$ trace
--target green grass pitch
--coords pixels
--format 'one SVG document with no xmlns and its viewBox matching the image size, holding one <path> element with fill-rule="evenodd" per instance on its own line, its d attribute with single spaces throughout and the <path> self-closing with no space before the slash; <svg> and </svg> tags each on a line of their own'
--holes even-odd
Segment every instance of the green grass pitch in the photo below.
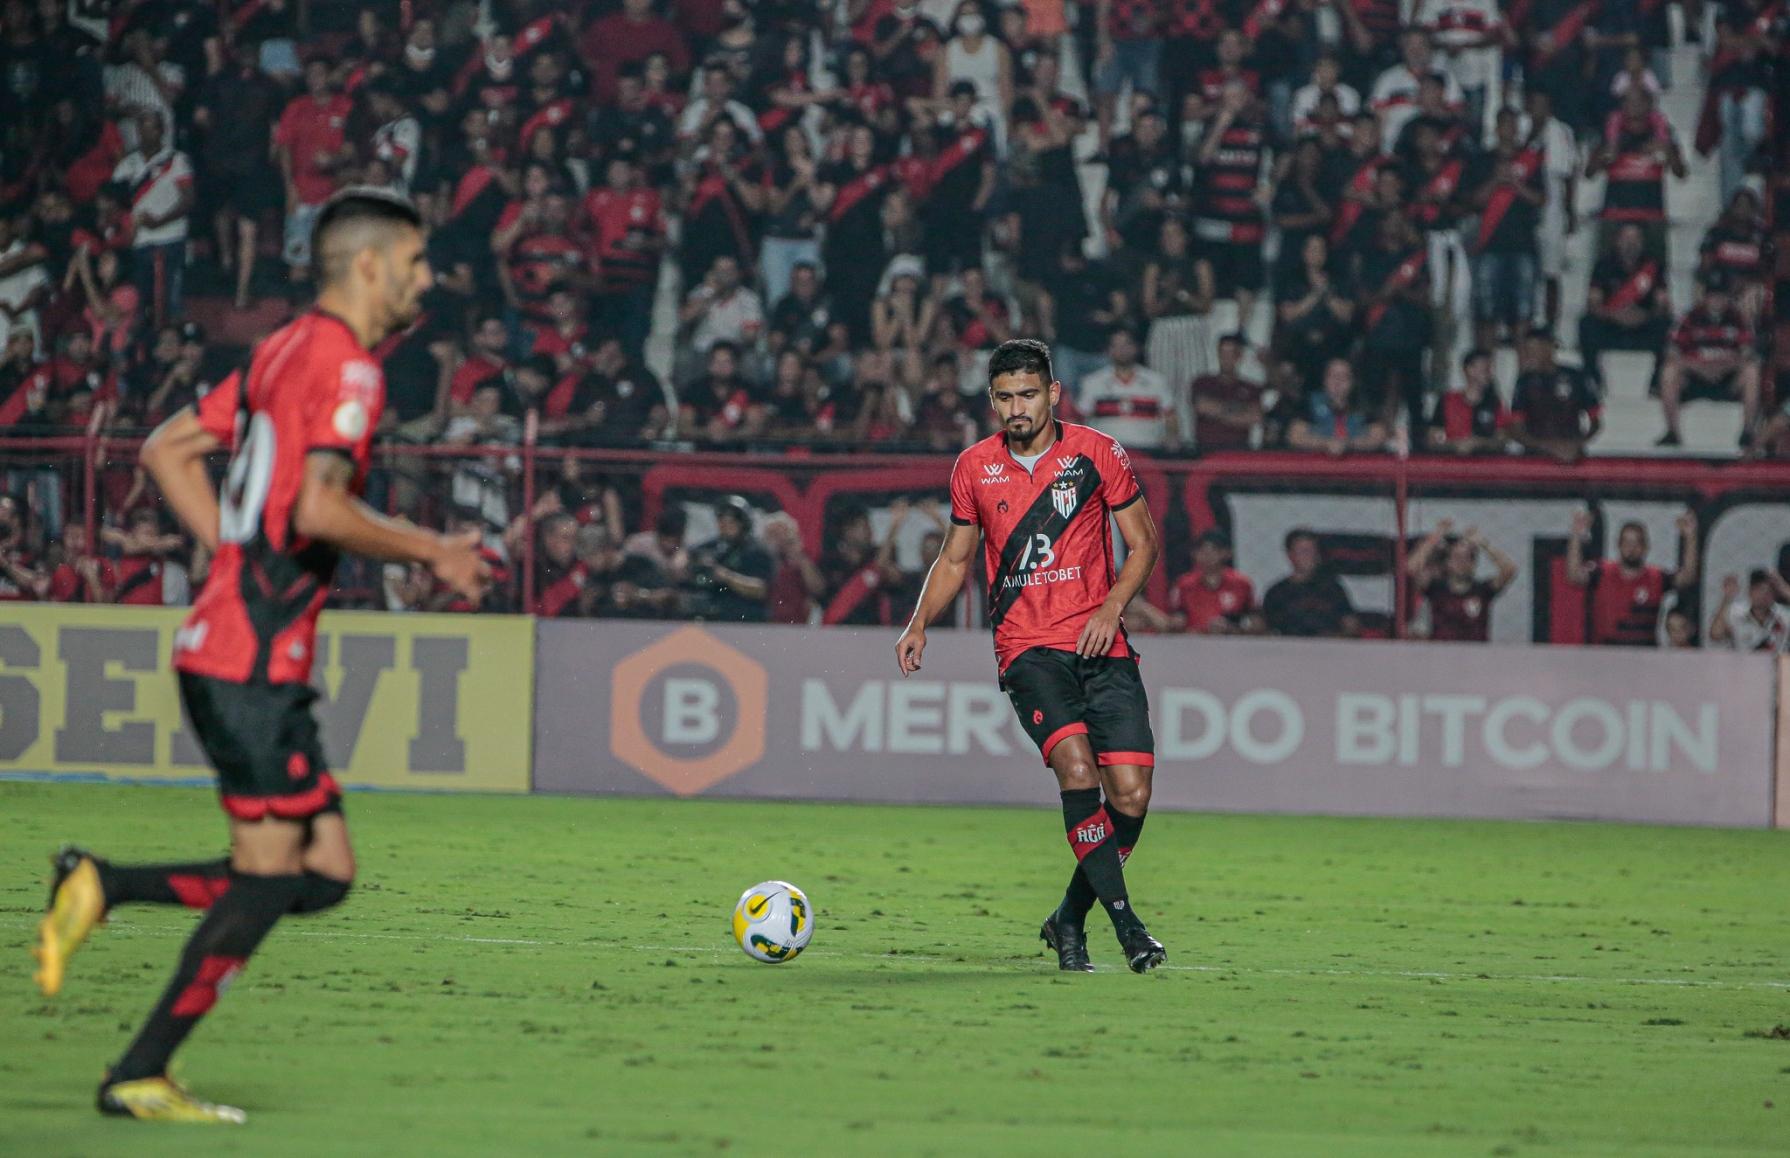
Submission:
<svg viewBox="0 0 1790 1158">
<path fill-rule="evenodd" d="M 350 798 L 363 881 L 343 910 L 283 923 L 190 1043 L 180 1072 L 200 1094 L 249 1108 L 247 1129 L 147 1126 L 99 1118 L 90 1107 L 94 1083 L 162 986 L 193 915 L 173 908 L 124 908 L 77 958 L 62 998 L 44 1002 L 31 985 L 26 950 L 43 897 L 44 854 L 68 838 L 124 861 L 216 852 L 224 825 L 207 792 L 15 783 L 0 790 L 0 1155 L 735 1153 L 1417 1155 L 1785 1153 L 1790 1150 L 1790 1039 L 1790 881 L 1790 842 L 1783 834 L 1573 825 L 1154 815 L 1129 871 L 1139 909 L 1170 949 L 1169 967 L 1145 978 L 1126 973 L 1102 919 L 1092 938 L 1099 975 L 1060 977 L 1035 937 L 1072 864 L 1054 811 L 383 795 Z M 727 935 L 729 906 L 746 885 L 777 876 L 804 886 L 818 912 L 815 943 L 797 962 L 773 967 L 748 961 Z"/>
</svg>

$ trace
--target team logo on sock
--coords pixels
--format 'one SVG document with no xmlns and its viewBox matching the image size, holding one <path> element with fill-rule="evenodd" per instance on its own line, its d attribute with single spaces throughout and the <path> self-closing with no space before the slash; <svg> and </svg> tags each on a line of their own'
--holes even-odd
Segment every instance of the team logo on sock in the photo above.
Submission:
<svg viewBox="0 0 1790 1158">
<path fill-rule="evenodd" d="M 1032 720 L 1035 726 L 1042 725 L 1045 716 L 1041 710 L 1033 710 Z"/>
<path fill-rule="evenodd" d="M 1077 828 L 1074 837 L 1076 844 L 1097 845 L 1108 837 L 1108 829 L 1106 823 L 1091 823 Z"/>
<path fill-rule="evenodd" d="M 309 774 L 310 768 L 305 754 L 301 752 L 292 752 L 289 757 L 286 766 L 287 775 L 294 781 L 301 781 Z"/>
</svg>

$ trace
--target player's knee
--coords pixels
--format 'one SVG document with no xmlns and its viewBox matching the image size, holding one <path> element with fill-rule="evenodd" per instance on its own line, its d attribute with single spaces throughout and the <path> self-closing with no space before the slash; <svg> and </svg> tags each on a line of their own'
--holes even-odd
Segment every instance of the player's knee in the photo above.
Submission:
<svg viewBox="0 0 1790 1158">
<path fill-rule="evenodd" d="M 1070 756 L 1059 762 L 1056 767 L 1060 788 L 1065 791 L 1069 791 L 1096 788 L 1100 787 L 1100 780 L 1096 766 L 1091 759 L 1079 756 Z"/>
<path fill-rule="evenodd" d="M 1151 797 L 1151 786 L 1146 780 L 1138 783 L 1122 786 L 1114 786 L 1107 791 L 1108 803 L 1119 811 L 1131 816 L 1140 816 L 1147 810 Z"/>
<path fill-rule="evenodd" d="M 312 871 L 306 871 L 303 886 L 293 903 L 290 911 L 296 914 L 308 914 L 323 911 L 340 904 L 347 898 L 352 886 L 352 880 L 342 880 Z"/>
</svg>

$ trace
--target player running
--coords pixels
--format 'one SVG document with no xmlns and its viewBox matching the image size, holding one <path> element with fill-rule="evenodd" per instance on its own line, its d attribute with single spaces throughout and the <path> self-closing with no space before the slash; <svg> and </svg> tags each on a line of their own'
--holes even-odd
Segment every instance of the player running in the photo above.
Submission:
<svg viewBox="0 0 1790 1158">
<path fill-rule="evenodd" d="M 181 955 L 172 980 L 126 1053 L 108 1070 L 97 1095 L 102 1112 L 148 1120 L 241 1124 L 243 1111 L 198 1100 L 168 1078 L 168 1060 L 284 913 L 317 913 L 344 900 L 356 869 L 337 785 L 325 764 L 309 683 L 317 618 L 328 594 L 340 550 L 386 561 L 424 563 L 441 580 L 476 602 L 490 577 L 471 536 L 449 538 L 377 515 L 358 499 L 384 402 L 383 373 L 368 350 L 413 320 L 431 281 L 417 209 L 401 198 L 376 190 L 345 190 L 322 208 L 314 233 L 321 288 L 315 307 L 260 343 L 247 367 L 154 431 L 141 458 L 179 518 L 214 556 L 202 592 L 176 638 L 174 663 L 186 712 L 216 774 L 232 837 L 230 859 L 180 865 L 120 866 L 73 847 L 56 857 L 50 911 L 39 927 L 37 984 L 47 997 L 59 993 L 70 957 L 110 908 L 126 902 L 180 904 L 207 910 Z M 205 458 L 220 449 L 233 450 L 221 498 L 210 481 Z"/>
<path fill-rule="evenodd" d="M 1164 961 L 1165 950 L 1131 909 L 1122 870 L 1140 835 L 1151 793 L 1154 742 L 1136 654 L 1123 627 L 1122 612 L 1146 581 L 1159 555 L 1157 533 L 1126 453 L 1115 440 L 1088 427 L 1059 422 L 1053 414 L 1061 393 L 1044 343 L 1022 339 L 1002 343 L 989 360 L 990 398 L 1003 430 L 961 453 L 951 474 L 952 526 L 922 589 L 915 612 L 895 647 L 904 676 L 920 669 L 928 625 L 961 591 L 980 533 L 985 541 L 988 603 L 1002 687 L 1059 783 L 1067 837 L 1079 863 L 1061 903 L 1040 929 L 1065 971 L 1092 972 L 1083 923 L 1096 898 L 1107 908 L 1130 969 L 1141 974 Z M 1115 581 L 1109 515 L 1115 516 L 1129 553 Z"/>
</svg>

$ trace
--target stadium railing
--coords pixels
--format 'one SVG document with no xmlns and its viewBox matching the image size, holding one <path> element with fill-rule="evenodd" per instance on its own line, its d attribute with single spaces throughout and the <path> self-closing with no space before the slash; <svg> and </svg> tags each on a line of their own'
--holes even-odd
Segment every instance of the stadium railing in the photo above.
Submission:
<svg viewBox="0 0 1790 1158">
<path fill-rule="evenodd" d="M 1410 551 L 1442 518 L 1458 532 L 1474 526 L 1520 566 L 1495 618 L 1493 638 L 1502 642 L 1581 642 L 1584 619 L 1580 592 L 1564 582 L 1562 567 L 1573 513 L 1588 508 L 1594 516 L 1593 554 L 1609 556 L 1622 524 L 1638 522 L 1649 530 L 1652 563 L 1672 569 L 1684 559 L 1676 520 L 1687 510 L 1698 518 L 1699 583 L 1681 598 L 1697 622 L 1706 624 L 1725 577 L 1772 565 L 1790 573 L 1790 464 L 1599 458 L 1568 466 L 1534 458 L 1426 456 L 1333 459 L 1293 453 L 1237 452 L 1194 458 L 1132 456 L 1164 539 L 1165 557 L 1144 593 L 1156 606 L 1167 607 L 1173 578 L 1189 569 L 1194 538 L 1212 528 L 1230 534 L 1237 568 L 1255 582 L 1257 598 L 1288 569 L 1282 548 L 1288 532 L 1304 527 L 1318 533 L 1327 564 L 1344 582 L 1370 636 L 1398 638 L 1424 634 L 1421 598 L 1406 574 Z M 548 446 L 526 435 L 517 444 L 379 444 L 367 494 L 374 505 L 438 525 L 450 514 L 476 515 L 493 535 L 522 524 L 514 541 L 519 607 L 534 606 L 537 543 L 531 527 L 551 509 L 613 510 L 629 533 L 646 528 L 670 505 L 686 507 L 693 542 L 711 534 L 713 502 L 736 493 L 766 514 L 782 511 L 794 518 L 810 557 L 821 558 L 847 514 L 864 511 L 879 542 L 901 504 L 913 512 L 897 535 L 897 561 L 910 570 L 922 567 L 921 542 L 948 512 L 949 453 L 846 453 L 803 447 L 714 451 L 694 447 L 604 448 Z M 90 433 L 63 437 L 0 436 L 0 483 L 49 528 L 82 521 L 92 534 L 116 519 L 143 484 L 135 466 L 142 439 Z M 349 567 L 338 584 L 338 597 L 365 606 L 379 601 L 378 572 Z"/>
</svg>

